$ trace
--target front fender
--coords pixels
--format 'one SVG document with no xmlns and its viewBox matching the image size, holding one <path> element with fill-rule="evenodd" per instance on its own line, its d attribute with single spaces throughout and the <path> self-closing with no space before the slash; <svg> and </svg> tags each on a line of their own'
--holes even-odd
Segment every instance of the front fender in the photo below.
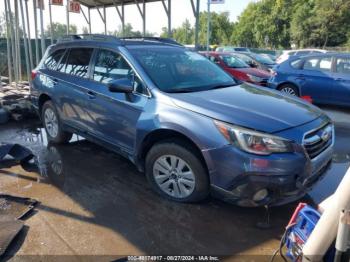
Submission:
<svg viewBox="0 0 350 262">
<path fill-rule="evenodd" d="M 208 150 L 222 147 L 228 144 L 227 140 L 223 137 L 216 127 L 212 118 L 184 109 L 175 106 L 163 105 L 158 105 L 155 114 L 149 115 L 149 114 L 141 116 L 138 123 L 136 143 L 136 148 L 135 153 L 140 152 L 143 142 L 149 133 L 159 130 L 168 130 L 178 132 L 192 141 L 201 151 L 209 170 L 214 168 L 207 152 Z"/>
</svg>

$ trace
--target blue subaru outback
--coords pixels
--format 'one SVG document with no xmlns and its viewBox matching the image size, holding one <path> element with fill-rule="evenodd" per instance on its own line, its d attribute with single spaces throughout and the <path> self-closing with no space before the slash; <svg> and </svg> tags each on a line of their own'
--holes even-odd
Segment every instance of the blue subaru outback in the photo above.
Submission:
<svg viewBox="0 0 350 262">
<path fill-rule="evenodd" d="M 32 102 L 40 116 L 50 141 L 60 144 L 69 141 L 73 132 L 125 156 L 135 164 L 140 171 L 144 171 L 153 189 L 166 198 L 182 202 L 192 202 L 202 200 L 211 192 L 242 206 L 279 205 L 301 198 L 323 175 L 331 162 L 334 139 L 334 132 L 332 122 L 320 109 L 301 100 L 270 89 L 239 83 L 213 63 L 197 53 L 188 50 L 173 40 L 158 38 L 118 38 L 96 35 L 68 36 L 56 44 L 49 47 L 41 62 L 33 73 Z"/>
</svg>

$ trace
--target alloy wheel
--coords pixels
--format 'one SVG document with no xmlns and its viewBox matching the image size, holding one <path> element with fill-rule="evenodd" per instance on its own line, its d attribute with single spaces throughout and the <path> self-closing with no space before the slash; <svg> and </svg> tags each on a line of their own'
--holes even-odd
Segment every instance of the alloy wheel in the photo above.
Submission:
<svg viewBox="0 0 350 262">
<path fill-rule="evenodd" d="M 53 138 L 55 138 L 58 134 L 58 121 L 57 117 L 55 113 L 51 108 L 47 108 L 45 111 L 44 115 L 44 119 L 45 127 L 49 135 Z"/>
<path fill-rule="evenodd" d="M 297 96 L 295 90 L 293 88 L 289 87 L 285 87 L 281 89 L 281 92 L 286 93 L 293 96 Z"/>
<path fill-rule="evenodd" d="M 159 188 L 164 192 L 169 195 L 176 198 L 185 198 L 192 194 L 194 190 L 195 186 L 195 177 L 192 170 L 188 164 L 184 160 L 177 156 L 171 155 L 160 156 L 154 163 L 153 168 L 153 173 L 154 179 Z"/>
</svg>

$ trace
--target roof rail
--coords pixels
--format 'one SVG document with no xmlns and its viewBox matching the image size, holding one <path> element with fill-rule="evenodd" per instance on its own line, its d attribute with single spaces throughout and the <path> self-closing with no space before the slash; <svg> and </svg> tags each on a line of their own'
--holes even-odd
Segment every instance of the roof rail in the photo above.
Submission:
<svg viewBox="0 0 350 262">
<path fill-rule="evenodd" d="M 77 40 L 85 40 L 102 41 L 107 41 L 105 40 L 113 41 L 117 41 L 119 42 L 117 37 L 109 35 L 97 34 L 70 34 L 72 35 L 67 35 L 62 37 L 58 39 L 58 43 L 65 42 L 67 42 Z"/>
<path fill-rule="evenodd" d="M 169 38 L 155 37 L 144 37 L 140 36 L 142 37 L 121 37 L 117 39 L 124 40 L 140 40 L 145 41 L 143 40 L 155 41 L 163 43 L 171 44 L 173 45 L 184 46 L 173 39 Z"/>
<path fill-rule="evenodd" d="M 81 40 L 102 41 L 114 41 L 119 43 L 122 44 L 121 40 L 122 41 L 129 40 L 151 41 L 155 41 L 168 44 L 180 46 L 184 46 L 183 45 L 170 38 L 152 37 L 118 37 L 109 35 L 99 34 L 71 34 L 62 37 L 58 39 L 58 43 L 74 41 L 75 40 Z"/>
</svg>

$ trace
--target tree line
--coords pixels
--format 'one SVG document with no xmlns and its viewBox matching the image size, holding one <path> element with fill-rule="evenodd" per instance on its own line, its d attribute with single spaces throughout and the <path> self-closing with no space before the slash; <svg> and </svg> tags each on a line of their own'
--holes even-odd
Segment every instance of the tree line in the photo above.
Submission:
<svg viewBox="0 0 350 262">
<path fill-rule="evenodd" d="M 263 0 L 250 3 L 238 18 L 237 22 L 230 21 L 228 12 L 216 13 L 211 14 L 212 27 L 210 41 L 211 44 L 227 45 L 228 44 L 242 46 L 272 48 L 276 49 L 281 48 L 327 47 L 350 46 L 350 0 Z M 178 41 L 185 44 L 194 44 L 194 29 L 187 19 L 180 27 L 173 29 L 173 37 Z M 208 14 L 201 11 L 199 23 L 199 41 L 201 45 L 206 45 L 207 21 Z M 162 36 L 166 36 L 167 29 L 163 28 Z"/>
</svg>

